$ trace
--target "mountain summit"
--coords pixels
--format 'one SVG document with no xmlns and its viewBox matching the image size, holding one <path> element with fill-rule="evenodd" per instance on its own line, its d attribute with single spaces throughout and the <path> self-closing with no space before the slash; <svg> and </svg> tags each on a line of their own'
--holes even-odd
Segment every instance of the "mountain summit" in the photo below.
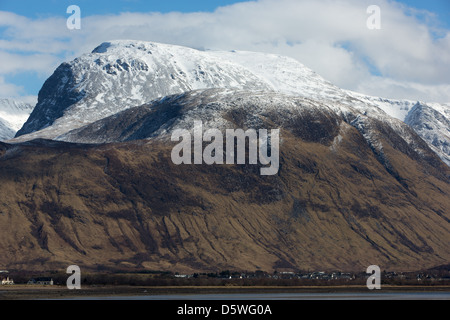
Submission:
<svg viewBox="0 0 450 320">
<path fill-rule="evenodd" d="M 28 120 L 17 133 L 14 142 L 31 140 L 36 138 L 57 139 L 72 130 L 77 129 L 127 109 L 145 104 L 155 99 L 200 89 L 221 88 L 255 91 L 274 91 L 290 95 L 308 98 L 346 109 L 350 107 L 359 110 L 362 114 L 384 119 L 387 123 L 393 117 L 411 125 L 445 163 L 450 164 L 450 129 L 446 125 L 450 120 L 450 106 L 435 104 L 425 104 L 427 108 L 413 108 L 416 102 L 408 101 L 399 101 L 367 96 L 341 89 L 327 81 L 294 59 L 278 55 L 261 53 L 233 51 L 229 52 L 213 51 L 202 51 L 185 47 L 150 42 L 118 40 L 103 43 L 92 51 L 70 62 L 61 64 L 44 84 L 39 94 L 38 103 Z M 417 123 L 417 119 L 426 119 L 427 127 Z M 407 122 L 414 118 L 414 123 Z"/>
<path fill-rule="evenodd" d="M 266 83 L 243 66 L 212 56 L 205 52 L 183 47 L 146 42 L 124 41 L 105 42 L 91 52 L 68 63 L 61 64 L 43 86 L 39 94 L 38 103 L 33 113 L 23 127 L 16 135 L 19 136 L 46 129 L 31 137 L 53 138 L 70 130 L 87 124 L 131 107 L 137 106 L 158 98 L 173 94 L 179 94 L 196 89 L 209 88 L 232 88 L 255 90 L 269 90 L 270 88 Z"/>
</svg>

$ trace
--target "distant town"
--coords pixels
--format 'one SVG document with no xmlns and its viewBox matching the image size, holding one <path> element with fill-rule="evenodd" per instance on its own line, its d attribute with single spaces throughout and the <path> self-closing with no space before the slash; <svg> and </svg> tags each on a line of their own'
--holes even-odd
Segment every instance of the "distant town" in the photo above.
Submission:
<svg viewBox="0 0 450 320">
<path fill-rule="evenodd" d="M 369 275 L 365 273 L 312 271 L 306 272 L 276 271 L 272 273 L 262 271 L 246 272 L 240 272 L 227 270 L 219 272 L 186 274 L 175 272 L 149 271 L 145 270 L 137 272 L 123 271 L 110 272 L 87 272 L 82 275 L 82 284 L 87 285 L 119 285 L 142 286 L 225 286 L 296 286 L 345 285 L 364 285 Z M 450 285 L 450 269 L 437 270 L 420 272 L 382 272 L 381 279 L 383 284 L 398 285 Z M 68 275 L 62 272 L 55 271 L 46 273 L 0 270 L 1 286 L 10 286 L 15 284 L 48 286 L 57 285 L 65 285 Z"/>
</svg>

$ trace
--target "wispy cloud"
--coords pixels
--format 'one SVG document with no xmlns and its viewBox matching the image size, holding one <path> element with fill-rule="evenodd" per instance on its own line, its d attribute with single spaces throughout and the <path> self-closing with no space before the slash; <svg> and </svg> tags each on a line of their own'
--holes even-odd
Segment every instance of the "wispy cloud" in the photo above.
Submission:
<svg viewBox="0 0 450 320">
<path fill-rule="evenodd" d="M 0 76 L 22 71 L 30 71 L 50 74 L 58 63 L 89 51 L 102 42 L 115 39 L 129 39 L 153 41 L 220 50 L 246 50 L 276 53 L 293 57 L 334 83 L 344 88 L 370 94 L 394 98 L 404 98 L 446 102 L 450 99 L 450 72 L 450 31 L 437 28 L 430 14 L 414 11 L 393 1 L 383 0 L 371 1 L 349 0 L 336 1 L 294 0 L 261 0 L 234 4 L 218 9 L 214 12 L 186 13 L 139 13 L 125 12 L 120 14 L 82 17 L 82 29 L 69 31 L 65 27 L 65 18 L 52 18 L 33 20 L 10 13 L 0 12 L 0 28 L 4 29 L 0 47 L 0 58 L 5 58 L 9 65 L 0 67 Z M 368 30 L 366 26 L 366 8 L 375 2 L 381 8 L 382 30 Z"/>
</svg>

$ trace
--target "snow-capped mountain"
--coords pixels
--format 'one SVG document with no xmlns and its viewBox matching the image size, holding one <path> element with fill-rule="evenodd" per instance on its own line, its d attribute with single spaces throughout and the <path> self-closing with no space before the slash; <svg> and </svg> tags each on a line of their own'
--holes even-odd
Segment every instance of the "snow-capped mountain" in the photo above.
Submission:
<svg viewBox="0 0 450 320">
<path fill-rule="evenodd" d="M 21 128 L 28 118 L 32 111 L 34 106 L 30 105 L 30 104 L 12 99 L 0 99 L 0 140 L 7 140 L 13 138 L 17 131 Z"/>
<path fill-rule="evenodd" d="M 347 91 L 353 97 L 371 105 L 375 105 L 391 117 L 401 120 L 413 128 L 427 143 L 432 150 L 437 153 L 446 164 L 450 166 L 450 105 L 446 104 L 432 103 L 427 103 L 418 101 L 404 100 L 384 99 L 384 98 L 368 96 L 353 92 Z"/>
<path fill-rule="evenodd" d="M 183 47 L 145 42 L 127 41 L 115 41 L 102 44 L 91 52 L 68 63 L 62 63 L 45 83 L 39 95 L 35 110 L 23 128 L 18 132 L 18 136 L 51 127 L 38 133 L 39 137 L 53 138 L 58 135 L 126 109 L 143 104 L 157 98 L 202 88 L 223 88 L 232 87 L 253 90 L 267 90 L 271 88 L 259 78 L 244 67 L 212 56 L 205 52 Z"/>
<path fill-rule="evenodd" d="M 257 91 L 276 91 L 306 97 L 323 101 L 327 100 L 352 105 L 359 102 L 344 91 L 330 83 L 294 59 L 277 55 L 251 52 L 228 52 L 202 51 L 178 46 L 147 42 L 121 40 L 103 43 L 91 53 L 82 56 L 68 63 L 62 63 L 46 82 L 41 90 L 35 110 L 17 136 L 38 132 L 25 138 L 54 138 L 66 132 L 126 109 L 143 104 L 168 95 L 179 94 L 192 90 L 214 88 L 228 88 Z"/>
<path fill-rule="evenodd" d="M 66 133 L 130 108 L 145 104 L 155 99 L 201 89 L 220 88 L 254 91 L 273 91 L 306 98 L 322 102 L 338 113 L 356 115 L 356 109 L 361 117 L 370 117 L 391 124 L 394 130 L 401 130 L 396 120 L 406 122 L 409 113 L 417 103 L 410 101 L 398 101 L 366 96 L 340 89 L 324 79 L 294 59 L 277 55 L 251 52 L 237 52 L 201 51 L 184 47 L 149 42 L 121 40 L 103 43 L 91 52 L 68 63 L 61 64 L 54 73 L 45 83 L 39 95 L 37 106 L 14 140 L 18 142 L 37 138 L 64 139 Z M 433 117 L 442 114 L 448 121 L 448 114 L 440 111 L 450 109 L 445 105 L 434 104 L 428 106 L 438 113 L 431 114 L 426 118 L 433 130 L 433 134 L 417 129 L 419 134 L 438 155 L 447 162 L 449 158 L 447 128 L 444 122 Z M 420 128 L 416 123 L 412 128 Z"/>
<path fill-rule="evenodd" d="M 448 244 L 449 234 L 450 168 L 436 155 L 449 149 L 437 148 L 448 127 L 448 106 L 388 100 L 360 95 L 339 89 L 293 59 L 260 53 L 200 51 L 182 47 L 135 41 L 115 41 L 102 44 L 92 52 L 60 66 L 46 82 L 39 93 L 38 104 L 16 138 L 0 144 L 0 226 L 15 226 L 2 231 L 0 263 L 9 269 L 30 268 L 59 269 L 77 261 L 94 270 L 100 266 L 113 270 L 167 270 L 173 272 L 209 272 L 213 270 L 353 270 L 359 272 L 373 262 L 388 270 L 418 270 L 447 264 L 450 259 Z M 279 155 L 274 164 L 276 175 L 261 175 L 264 162 L 230 165 L 177 165 L 172 156 L 176 143 L 170 139 L 175 129 L 193 130 L 196 121 L 202 121 L 202 129 L 280 129 Z M 214 156 L 231 154 L 226 150 L 214 149 Z M 437 137 L 427 135 L 437 131 Z"/>
<path fill-rule="evenodd" d="M 437 110 L 443 105 L 431 105 L 416 103 L 405 119 L 405 123 L 412 127 L 424 140 L 428 142 L 432 150 L 434 150 L 450 167 L 450 107 L 444 109 L 440 112 Z"/>
</svg>

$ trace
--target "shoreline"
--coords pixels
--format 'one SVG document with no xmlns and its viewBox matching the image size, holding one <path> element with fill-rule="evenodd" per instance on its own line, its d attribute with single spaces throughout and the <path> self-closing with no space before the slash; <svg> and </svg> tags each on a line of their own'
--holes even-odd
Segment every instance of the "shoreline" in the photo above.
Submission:
<svg viewBox="0 0 450 320">
<path fill-rule="evenodd" d="M 26 285 L 0 286 L 0 300 L 25 300 L 68 299 L 98 298 L 111 297 L 126 297 L 132 300 L 133 297 L 158 296 L 174 296 L 183 295 L 246 294 L 328 294 L 342 294 L 347 293 L 352 294 L 359 293 L 363 294 L 382 293 L 449 293 L 450 297 L 450 286 L 398 286 L 388 285 L 382 286 L 382 290 L 370 290 L 365 286 L 358 285 L 350 286 L 311 286 L 291 287 L 269 286 L 189 286 L 163 287 L 129 286 L 97 286 L 93 285 L 87 286 L 82 286 L 80 290 L 70 290 L 63 286 L 58 285 L 50 286 Z"/>
</svg>

